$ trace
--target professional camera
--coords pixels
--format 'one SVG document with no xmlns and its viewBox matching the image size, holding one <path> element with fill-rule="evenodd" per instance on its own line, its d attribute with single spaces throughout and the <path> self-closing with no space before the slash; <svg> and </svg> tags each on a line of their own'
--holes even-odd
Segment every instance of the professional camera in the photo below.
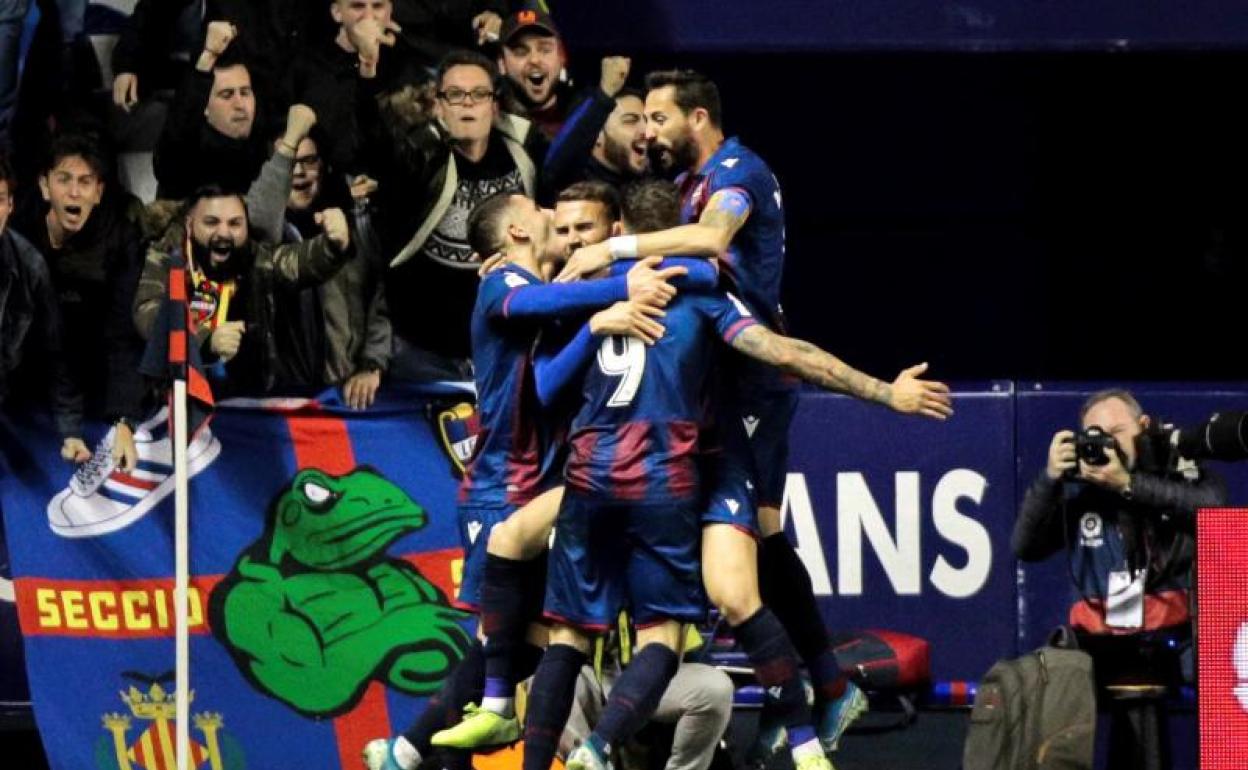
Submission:
<svg viewBox="0 0 1248 770">
<path fill-rule="evenodd" d="M 1115 439 L 1098 426 L 1092 425 L 1078 432 L 1075 437 L 1075 443 L 1077 459 L 1091 466 L 1100 466 L 1108 464 L 1110 460 L 1108 453 L 1110 451 L 1120 452 Z"/>
<path fill-rule="evenodd" d="M 1191 426 L 1177 427 L 1172 424 L 1164 424 L 1151 428 L 1140 437 L 1150 445 L 1154 456 L 1165 466 L 1183 459 L 1191 461 L 1202 460 L 1236 461 L 1248 459 L 1248 412 L 1242 411 L 1213 413 L 1205 422 Z"/>
<path fill-rule="evenodd" d="M 1125 465 L 1126 460 L 1114 437 L 1098 426 L 1093 425 L 1077 432 L 1072 440 L 1075 445 L 1076 459 L 1090 466 L 1103 466 L 1110 462 L 1109 452 L 1115 452 Z M 1072 479 L 1078 477 L 1078 465 L 1066 471 L 1065 476 Z"/>
</svg>

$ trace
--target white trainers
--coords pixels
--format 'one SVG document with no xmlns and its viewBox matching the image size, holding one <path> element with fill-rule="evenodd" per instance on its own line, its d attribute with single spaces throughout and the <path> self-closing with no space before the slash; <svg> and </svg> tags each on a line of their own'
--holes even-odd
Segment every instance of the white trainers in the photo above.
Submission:
<svg viewBox="0 0 1248 770">
<path fill-rule="evenodd" d="M 136 428 L 135 439 L 138 461 L 135 469 L 127 473 L 115 469 L 112 458 L 113 429 L 100 441 L 91 459 L 76 469 L 66 488 L 52 498 L 47 507 L 48 525 L 58 535 L 69 538 L 95 537 L 123 529 L 144 516 L 173 491 L 172 443 L 168 434 L 167 409 L 163 409 Z M 210 465 L 220 453 L 220 443 L 205 425 L 188 445 L 188 474 L 193 477 Z"/>
</svg>

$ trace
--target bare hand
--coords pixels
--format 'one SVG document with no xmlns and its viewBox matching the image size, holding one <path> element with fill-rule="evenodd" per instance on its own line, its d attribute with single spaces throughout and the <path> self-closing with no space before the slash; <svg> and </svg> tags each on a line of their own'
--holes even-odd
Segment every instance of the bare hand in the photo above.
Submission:
<svg viewBox="0 0 1248 770">
<path fill-rule="evenodd" d="M 122 72 L 115 77 L 113 85 L 113 100 L 116 106 L 128 112 L 138 103 L 138 76 L 134 73 Z"/>
<path fill-rule="evenodd" d="M 676 289 L 669 282 L 675 277 L 687 274 L 687 269 L 683 267 L 671 267 L 660 270 L 654 268 L 662 262 L 662 257 L 649 257 L 639 261 L 627 272 L 628 296 L 629 300 L 644 305 L 660 308 L 664 307 L 676 296 Z"/>
<path fill-rule="evenodd" d="M 61 449 L 61 457 L 68 462 L 79 463 L 83 463 L 87 461 L 91 458 L 91 452 L 81 438 L 73 437 L 69 437 L 64 439 Z"/>
<path fill-rule="evenodd" d="M 579 248 L 573 253 L 556 278 L 556 282 L 570 282 L 594 273 L 610 265 L 612 259 L 607 241 Z"/>
<path fill-rule="evenodd" d="M 1075 436 L 1074 432 L 1069 430 L 1063 430 L 1056 433 L 1051 440 L 1045 472 L 1050 479 L 1055 481 L 1061 478 L 1066 471 L 1076 468 L 1077 464 L 1076 452 L 1074 440 Z"/>
<path fill-rule="evenodd" d="M 302 104 L 294 104 L 289 107 L 285 133 L 283 140 L 286 144 L 297 149 L 300 142 L 309 135 L 318 120 L 315 111 L 309 106 Z"/>
<path fill-rule="evenodd" d="M 502 24 L 501 16 L 492 11 L 486 11 L 473 18 L 472 25 L 477 34 L 477 45 L 481 46 L 498 40 Z"/>
<path fill-rule="evenodd" d="M 654 319 L 665 315 L 661 309 L 650 306 L 641 305 L 631 301 L 617 302 L 610 307 L 596 313 L 590 318 L 590 329 L 593 334 L 601 336 L 620 335 L 637 337 L 649 345 L 655 344 L 665 333 L 665 327 Z"/>
<path fill-rule="evenodd" d="M 207 28 L 204 46 L 204 51 L 215 57 L 220 57 L 238 34 L 237 28 L 229 21 L 211 21 Z"/>
<path fill-rule="evenodd" d="M 497 252 L 488 257 L 481 265 L 478 270 L 479 277 L 484 277 L 489 274 L 502 267 L 507 262 L 505 254 Z"/>
<path fill-rule="evenodd" d="M 112 448 L 112 457 L 115 468 L 128 473 L 137 467 L 137 448 L 132 430 L 126 423 L 117 423 L 114 428 L 114 434 Z"/>
<path fill-rule="evenodd" d="M 314 214 L 314 222 L 321 227 L 325 235 L 341 253 L 350 247 L 350 233 L 345 214 L 338 208 L 330 208 Z"/>
<path fill-rule="evenodd" d="M 365 175 L 357 175 L 350 181 L 349 188 L 350 195 L 354 201 L 366 201 L 372 193 L 376 192 L 378 185 L 377 181 Z"/>
<path fill-rule="evenodd" d="M 619 56 L 610 56 L 602 58 L 600 82 L 600 88 L 608 97 L 615 97 L 623 87 L 629 75 L 631 64 L 631 58 Z"/>
<path fill-rule="evenodd" d="M 946 419 L 953 414 L 950 392 L 948 386 L 940 382 L 917 379 L 929 368 L 926 362 L 904 369 L 891 384 L 891 407 L 899 413 L 916 414 L 940 420 Z"/>
<path fill-rule="evenodd" d="M 345 27 L 349 41 L 356 50 L 359 58 L 361 76 L 368 78 L 375 77 L 380 56 L 380 46 L 395 46 L 397 32 L 401 31 L 401 27 L 391 19 L 383 26 L 376 18 L 368 17 L 349 27 Z"/>
<path fill-rule="evenodd" d="M 354 374 L 343 384 L 343 396 L 348 406 L 353 409 L 360 410 L 370 407 L 374 402 L 376 393 L 380 384 L 380 371 L 362 371 Z"/>
<path fill-rule="evenodd" d="M 223 322 L 213 331 L 210 338 L 210 349 L 222 360 L 227 362 L 237 355 L 245 329 L 245 322 L 239 321 Z"/>
</svg>

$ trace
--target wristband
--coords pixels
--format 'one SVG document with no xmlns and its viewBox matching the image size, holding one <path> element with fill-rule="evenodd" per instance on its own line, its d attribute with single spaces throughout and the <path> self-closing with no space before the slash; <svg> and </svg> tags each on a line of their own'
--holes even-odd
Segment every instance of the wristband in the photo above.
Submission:
<svg viewBox="0 0 1248 770">
<path fill-rule="evenodd" d="M 637 235 L 630 235 L 628 236 L 615 236 L 608 239 L 607 244 L 609 253 L 613 261 L 623 259 L 632 259 L 637 257 L 638 239 Z"/>
</svg>

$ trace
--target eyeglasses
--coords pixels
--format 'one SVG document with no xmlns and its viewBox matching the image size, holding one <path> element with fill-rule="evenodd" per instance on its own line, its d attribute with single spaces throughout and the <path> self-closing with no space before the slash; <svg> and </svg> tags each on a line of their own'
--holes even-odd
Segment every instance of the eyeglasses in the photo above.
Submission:
<svg viewBox="0 0 1248 770">
<path fill-rule="evenodd" d="M 319 165 L 320 161 L 320 156 L 316 154 L 300 156 L 294 158 L 294 165 L 302 165 L 306 168 L 310 168 Z"/>
<path fill-rule="evenodd" d="M 454 87 L 438 92 L 437 96 L 449 104 L 458 106 L 464 104 L 467 98 L 471 97 L 473 103 L 477 103 L 489 100 L 494 97 L 494 93 L 492 89 L 485 87 L 480 87 L 469 90 L 466 90 Z"/>
</svg>

